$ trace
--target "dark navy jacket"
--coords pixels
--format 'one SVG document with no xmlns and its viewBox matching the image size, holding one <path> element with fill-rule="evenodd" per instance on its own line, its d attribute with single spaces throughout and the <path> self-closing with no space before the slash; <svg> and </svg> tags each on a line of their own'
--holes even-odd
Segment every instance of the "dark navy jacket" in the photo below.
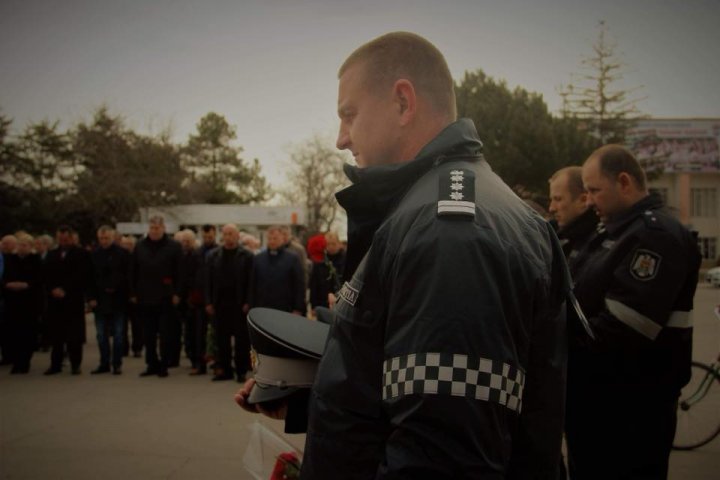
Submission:
<svg viewBox="0 0 720 480">
<path fill-rule="evenodd" d="M 289 251 L 283 247 L 276 250 L 265 250 L 254 257 L 253 272 L 250 302 L 250 307 L 267 307 L 289 312 L 294 310 L 305 313 L 306 309 L 305 302 L 305 276 L 300 258 L 296 254 Z"/>
<path fill-rule="evenodd" d="M 157 241 L 152 241 L 147 237 L 137 243 L 134 253 L 132 268 L 132 285 L 139 304 L 153 305 L 168 304 L 171 300 L 172 296 L 180 293 L 179 273 L 182 251 L 180 244 L 166 235 Z"/>
<path fill-rule="evenodd" d="M 252 283 L 253 265 L 254 259 L 252 253 L 239 245 L 235 250 L 227 250 L 221 246 L 208 252 L 204 262 L 205 274 L 204 289 L 205 287 L 205 303 L 213 305 L 217 307 L 220 302 L 221 286 L 223 283 L 223 261 L 225 255 L 232 255 L 231 266 L 234 276 L 235 281 L 233 285 L 234 291 L 233 299 L 235 306 L 242 306 L 249 303 L 250 291 Z M 229 299 L 223 299 L 225 302 Z"/>
<path fill-rule="evenodd" d="M 130 287 L 130 274 L 131 254 L 116 244 L 112 244 L 107 248 L 98 247 L 91 253 L 95 279 L 93 295 L 97 302 L 96 312 L 103 313 L 122 312 L 126 311 Z"/>
<path fill-rule="evenodd" d="M 308 430 L 301 478 L 309 479 L 368 479 L 413 478 L 454 479 L 555 478 L 559 458 L 563 418 L 566 351 L 564 300 L 570 288 L 564 256 L 552 228 L 523 202 L 493 173 L 480 154 L 482 146 L 471 120 L 463 119 L 447 127 L 410 162 L 359 169 L 345 168 L 354 184 L 336 196 L 348 214 L 348 247 L 345 283 L 334 311 L 335 317 L 310 399 Z"/>
<path fill-rule="evenodd" d="M 651 194 L 606 225 L 599 224 L 599 231 L 588 243 L 576 261 L 575 293 L 593 328 L 597 341 L 591 341 L 575 323 L 571 322 L 572 337 L 570 385 L 572 392 L 597 397 L 600 393 L 614 395 L 621 390 L 624 395 L 659 397 L 670 401 L 677 398 L 681 387 L 688 382 L 690 374 L 692 339 L 691 313 L 701 259 L 694 236 L 664 209 L 660 198 Z"/>
</svg>

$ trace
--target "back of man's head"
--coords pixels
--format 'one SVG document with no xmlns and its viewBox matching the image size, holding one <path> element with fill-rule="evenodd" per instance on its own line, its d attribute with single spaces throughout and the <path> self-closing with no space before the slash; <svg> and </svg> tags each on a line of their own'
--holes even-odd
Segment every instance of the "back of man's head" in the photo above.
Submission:
<svg viewBox="0 0 720 480">
<path fill-rule="evenodd" d="M 391 87 L 399 78 L 411 81 L 419 96 L 427 100 L 428 104 L 439 114 L 446 116 L 449 121 L 454 121 L 457 115 L 454 83 L 444 56 L 432 43 L 420 36 L 409 32 L 393 32 L 381 36 L 357 48 L 345 61 L 338 72 L 338 78 L 342 77 L 346 70 L 355 65 L 362 63 L 365 68 L 364 83 L 370 92 Z"/>
<path fill-rule="evenodd" d="M 638 190 L 643 192 L 647 190 L 647 182 L 645 173 L 641 166 L 633 154 L 626 148 L 620 145 L 614 144 L 609 144 L 599 148 L 589 157 L 597 159 L 599 168 L 602 174 L 608 178 L 615 180 L 620 173 L 626 173 L 632 178 Z"/>
</svg>

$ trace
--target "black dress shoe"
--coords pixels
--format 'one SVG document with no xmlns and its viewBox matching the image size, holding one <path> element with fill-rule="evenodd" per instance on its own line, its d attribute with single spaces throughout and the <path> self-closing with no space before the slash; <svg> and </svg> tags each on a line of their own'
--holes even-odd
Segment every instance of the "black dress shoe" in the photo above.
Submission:
<svg viewBox="0 0 720 480">
<path fill-rule="evenodd" d="M 138 375 L 141 377 L 153 376 L 158 374 L 158 372 L 159 371 L 155 370 L 148 369 Z"/>
<path fill-rule="evenodd" d="M 222 381 L 233 380 L 234 378 L 234 376 L 233 375 L 223 374 L 221 375 L 215 375 L 212 379 L 212 381 Z"/>
<path fill-rule="evenodd" d="M 110 372 L 110 368 L 106 366 L 98 366 L 96 369 L 91 371 L 90 373 L 93 374 L 99 374 L 106 373 Z"/>
<path fill-rule="evenodd" d="M 10 372 L 10 374 L 25 374 L 29 373 L 29 368 L 27 368 L 13 367 Z"/>
<path fill-rule="evenodd" d="M 113 372 L 112 370 L 113 375 L 118 375 L 122 374 L 122 371 L 120 367 L 113 367 Z"/>
<path fill-rule="evenodd" d="M 52 375 L 57 374 L 61 372 L 61 369 L 59 368 L 49 367 L 44 373 L 44 375 Z"/>
<path fill-rule="evenodd" d="M 165 369 L 161 370 L 157 373 L 157 375 L 158 377 L 163 378 L 168 377 L 168 371 Z"/>
<path fill-rule="evenodd" d="M 72 367 L 71 374 L 73 375 L 77 375 L 81 374 L 81 370 L 80 367 L 74 367 L 73 369 Z"/>
</svg>

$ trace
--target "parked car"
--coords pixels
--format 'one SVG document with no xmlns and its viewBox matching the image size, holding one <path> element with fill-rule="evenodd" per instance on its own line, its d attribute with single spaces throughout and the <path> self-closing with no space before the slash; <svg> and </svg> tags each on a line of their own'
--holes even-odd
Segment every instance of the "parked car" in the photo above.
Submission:
<svg viewBox="0 0 720 480">
<path fill-rule="evenodd" d="M 715 287 L 720 287 L 720 267 L 715 267 L 707 270 L 705 278 L 706 282 L 710 284 Z"/>
</svg>

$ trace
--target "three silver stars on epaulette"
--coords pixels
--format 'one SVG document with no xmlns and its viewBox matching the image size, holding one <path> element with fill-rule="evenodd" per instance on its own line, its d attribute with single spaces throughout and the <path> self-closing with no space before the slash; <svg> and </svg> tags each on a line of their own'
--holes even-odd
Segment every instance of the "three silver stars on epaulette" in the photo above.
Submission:
<svg viewBox="0 0 720 480">
<path fill-rule="evenodd" d="M 438 176 L 439 183 L 438 192 L 437 214 L 440 216 L 456 216 L 458 215 L 475 218 L 475 194 L 474 175 L 470 170 L 454 169 Z"/>
<path fill-rule="evenodd" d="M 453 192 L 449 195 L 452 200 L 458 201 L 462 200 L 465 196 L 460 192 L 464 189 L 462 182 L 464 178 L 462 170 L 453 170 L 450 177 L 452 182 L 450 187 Z"/>
</svg>

